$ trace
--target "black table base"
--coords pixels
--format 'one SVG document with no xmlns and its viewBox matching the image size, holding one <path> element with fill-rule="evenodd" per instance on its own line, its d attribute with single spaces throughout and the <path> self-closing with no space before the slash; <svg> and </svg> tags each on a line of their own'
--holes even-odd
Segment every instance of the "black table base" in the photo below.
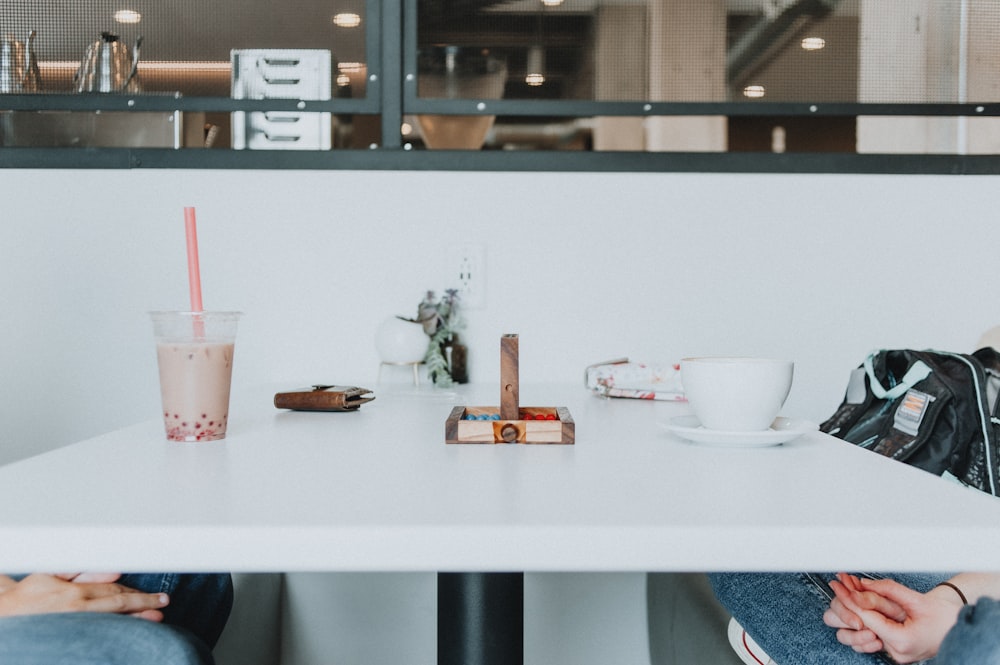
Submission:
<svg viewBox="0 0 1000 665">
<path fill-rule="evenodd" d="M 438 611 L 437 622 L 438 646 L 438 665 L 523 665 L 523 573 L 438 573 Z"/>
</svg>

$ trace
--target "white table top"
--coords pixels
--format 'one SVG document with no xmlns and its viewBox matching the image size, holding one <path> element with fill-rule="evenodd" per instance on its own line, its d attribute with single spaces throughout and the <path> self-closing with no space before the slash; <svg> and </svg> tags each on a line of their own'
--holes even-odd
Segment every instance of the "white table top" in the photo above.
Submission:
<svg viewBox="0 0 1000 665">
<path fill-rule="evenodd" d="M 581 386 L 521 385 L 521 406 L 567 406 L 576 422 L 576 445 L 445 445 L 444 423 L 453 405 L 494 406 L 500 401 L 498 386 L 463 386 L 456 394 L 425 387 L 376 390 L 377 399 L 354 413 L 299 413 L 274 410 L 270 386 L 233 403 L 229 438 L 216 443 L 182 444 L 164 441 L 160 421 L 150 421 L 0 468 L 0 570 L 469 571 L 904 570 L 1000 570 L 1000 501 L 816 432 L 777 447 L 749 449 L 719 448 L 686 442 L 665 431 L 659 424 L 688 410 L 684 404 L 594 397 Z"/>
</svg>

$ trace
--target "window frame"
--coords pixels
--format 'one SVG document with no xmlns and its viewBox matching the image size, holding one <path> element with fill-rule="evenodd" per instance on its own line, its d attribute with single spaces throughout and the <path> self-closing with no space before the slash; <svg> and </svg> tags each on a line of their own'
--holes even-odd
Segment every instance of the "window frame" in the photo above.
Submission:
<svg viewBox="0 0 1000 665">
<path fill-rule="evenodd" d="M 153 112 L 157 111 L 290 111 L 381 115 L 381 144 L 364 149 L 302 151 L 221 149 L 0 147 L 0 168 L 131 169 L 135 168 L 474 171 L 512 171 L 808 173 L 1000 174 L 1000 154 L 900 154 L 677 152 L 606 151 L 596 152 L 539 150 L 521 151 L 410 150 L 397 129 L 406 115 L 417 113 L 566 117 L 619 116 L 642 117 L 669 116 L 895 116 L 1000 117 L 1000 103 L 918 104 L 704 102 L 477 100 L 420 99 L 416 96 L 417 0 L 366 0 L 366 43 L 369 79 L 365 98 L 320 100 L 269 99 L 253 100 L 218 97 L 185 97 L 162 94 L 112 95 L 42 94 L 3 95 L 5 110 Z"/>
</svg>

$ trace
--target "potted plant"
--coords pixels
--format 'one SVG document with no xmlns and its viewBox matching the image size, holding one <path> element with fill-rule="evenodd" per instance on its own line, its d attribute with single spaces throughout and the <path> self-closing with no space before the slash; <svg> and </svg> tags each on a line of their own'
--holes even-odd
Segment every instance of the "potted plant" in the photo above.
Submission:
<svg viewBox="0 0 1000 665">
<path fill-rule="evenodd" d="M 428 291 L 423 301 L 419 304 L 417 320 L 423 325 L 424 332 L 429 338 L 424 360 L 427 365 L 428 375 L 434 384 L 443 387 L 449 387 L 457 383 L 464 383 L 468 381 L 466 369 L 466 347 L 459 342 L 458 333 L 465 325 L 460 312 L 458 290 L 448 288 L 439 300 L 433 291 Z"/>
</svg>

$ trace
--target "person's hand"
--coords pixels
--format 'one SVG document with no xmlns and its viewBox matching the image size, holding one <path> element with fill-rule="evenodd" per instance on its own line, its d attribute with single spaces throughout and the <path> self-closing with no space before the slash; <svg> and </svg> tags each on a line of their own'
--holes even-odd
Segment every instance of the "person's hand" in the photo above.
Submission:
<svg viewBox="0 0 1000 665">
<path fill-rule="evenodd" d="M 108 583 L 115 582 L 121 577 L 121 573 L 82 572 L 84 573 L 56 573 L 54 576 L 64 580 L 79 583 Z"/>
<path fill-rule="evenodd" d="M 882 649 L 898 663 L 911 663 L 935 656 L 945 635 L 955 623 L 963 603 L 950 589 L 935 588 L 923 595 L 890 579 L 874 580 L 855 578 L 859 586 L 851 591 L 843 584 L 843 591 L 849 592 L 843 597 L 838 594 L 849 610 L 855 612 L 865 628 L 874 634 Z M 860 651 L 870 652 L 873 642 L 860 639 L 853 641 L 863 630 L 847 636 L 849 641 L 841 640 L 843 629 L 838 632 L 838 639 Z"/>
<path fill-rule="evenodd" d="M 18 581 L 6 576 L 0 576 L 0 616 L 69 612 L 96 612 L 126 614 L 153 621 L 162 621 L 163 615 L 161 609 L 169 603 L 168 595 L 160 593 L 145 593 L 114 583 L 121 576 L 117 574 L 94 573 L 49 575 L 35 573 Z"/>
<path fill-rule="evenodd" d="M 836 595 L 823 617 L 825 625 L 838 629 L 837 640 L 861 653 L 873 653 L 883 650 L 884 646 L 878 635 L 865 625 L 861 617 L 861 611 L 868 610 L 878 612 L 885 616 L 901 622 L 905 619 L 905 612 L 901 606 L 877 593 L 865 589 L 860 578 L 844 573 L 839 573 L 836 580 L 830 581 L 830 586 Z"/>
<path fill-rule="evenodd" d="M 85 583 L 110 583 L 115 582 L 121 577 L 121 573 L 87 572 L 76 572 L 72 573 L 55 573 L 51 576 L 70 582 Z M 0 575 L 0 593 L 17 585 L 17 581 L 10 577 L 5 575 Z"/>
</svg>

